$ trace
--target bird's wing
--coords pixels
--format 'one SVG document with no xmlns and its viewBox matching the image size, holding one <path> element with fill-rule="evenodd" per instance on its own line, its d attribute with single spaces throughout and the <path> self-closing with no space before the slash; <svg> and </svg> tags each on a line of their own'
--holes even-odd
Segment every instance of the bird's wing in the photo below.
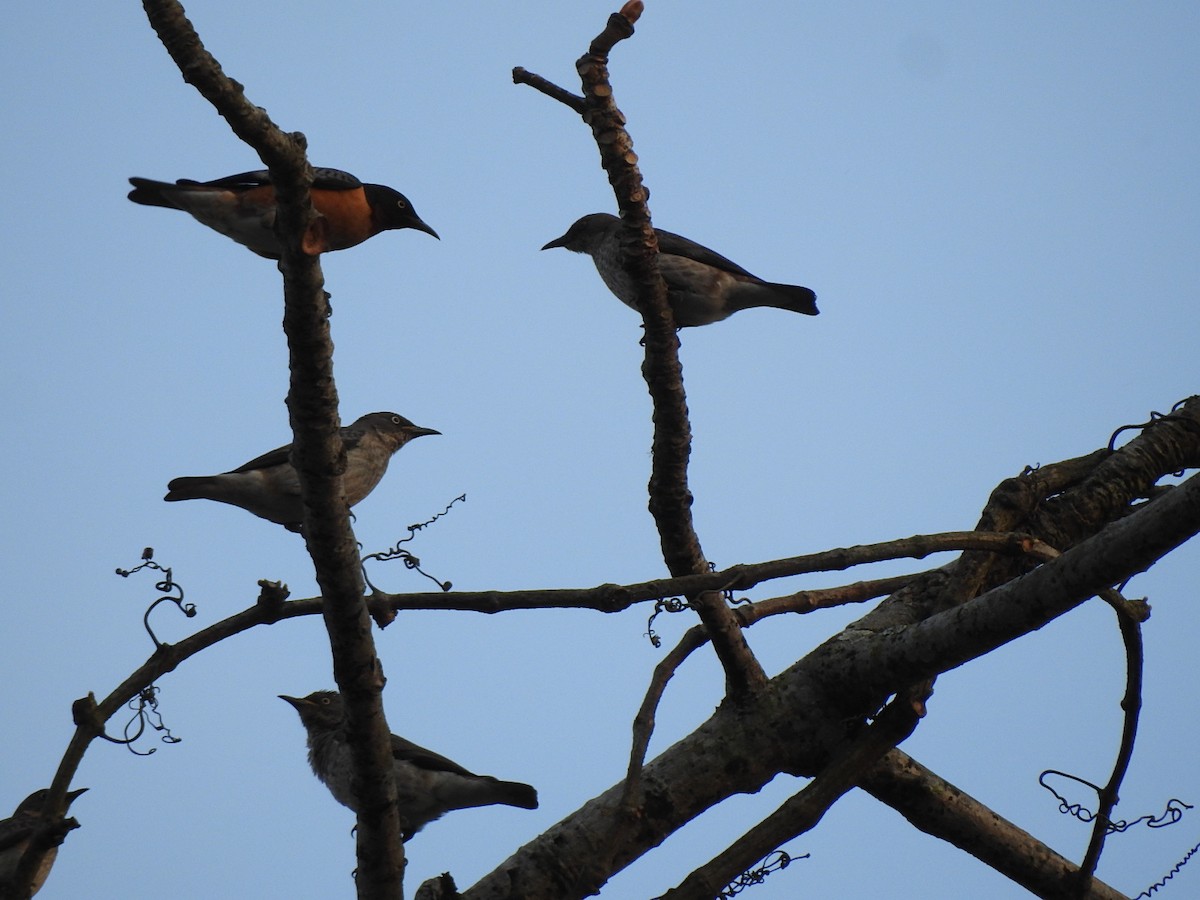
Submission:
<svg viewBox="0 0 1200 900">
<path fill-rule="evenodd" d="M 230 471 L 234 473 L 239 473 L 281 465 L 289 462 L 292 444 L 287 444 L 263 454 Z M 348 426 L 343 428 L 341 432 L 344 447 L 347 453 L 360 443 L 365 433 L 364 429 L 355 429 Z"/>
<path fill-rule="evenodd" d="M 6 850 L 19 844 L 30 836 L 36 823 L 32 817 L 26 816 L 16 816 L 0 821 L 0 851 Z"/>
<path fill-rule="evenodd" d="M 250 188 L 271 184 L 270 171 L 263 169 L 236 174 L 205 182 L 198 182 L 187 180 L 181 180 L 180 184 L 198 185 L 229 188 Z M 341 170 L 325 167 L 314 168 L 314 179 L 311 187 L 327 190 L 351 190 L 362 187 L 362 182 L 352 174 Z"/>
<path fill-rule="evenodd" d="M 754 275 L 735 263 L 708 248 L 680 235 L 660 229 L 655 229 L 660 252 L 683 257 L 735 274 L 756 278 Z"/>
<path fill-rule="evenodd" d="M 212 187 L 220 187 L 233 188 L 240 187 L 251 188 L 270 184 L 269 171 L 264 169 L 246 172 L 228 176 L 206 182 L 194 181 L 187 179 L 181 179 L 178 183 L 182 185 L 198 185 Z"/>
<path fill-rule="evenodd" d="M 348 452 L 357 447 L 362 440 L 366 432 L 364 428 L 356 428 L 352 426 L 343 426 L 340 431 L 341 436 L 345 450 Z"/>
<path fill-rule="evenodd" d="M 251 460 L 231 471 L 231 473 L 239 473 L 268 468 L 288 463 L 292 444 L 288 444 L 265 453 Z"/>
<path fill-rule="evenodd" d="M 324 167 L 315 167 L 314 172 L 313 188 L 329 190 L 350 190 L 362 187 L 362 183 L 356 176 L 339 169 Z"/>
<path fill-rule="evenodd" d="M 420 768 L 432 771 L 449 772 L 468 777 L 478 777 L 468 770 L 449 759 L 403 738 L 395 734 L 391 735 L 392 755 L 395 760 L 408 762 Z"/>
</svg>

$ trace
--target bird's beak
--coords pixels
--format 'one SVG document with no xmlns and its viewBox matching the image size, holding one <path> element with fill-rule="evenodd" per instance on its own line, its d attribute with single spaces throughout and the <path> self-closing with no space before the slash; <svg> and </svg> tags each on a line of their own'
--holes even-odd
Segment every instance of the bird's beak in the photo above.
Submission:
<svg viewBox="0 0 1200 900">
<path fill-rule="evenodd" d="M 78 797 L 89 790 L 88 788 L 81 788 L 67 792 L 66 796 L 67 806 L 69 807 L 72 802 Z"/>
<path fill-rule="evenodd" d="M 410 439 L 422 436 L 435 435 L 442 435 L 439 431 L 432 429 L 418 426 L 414 426 L 409 432 Z"/>
<path fill-rule="evenodd" d="M 566 234 L 554 239 L 543 246 L 541 250 L 563 247 L 565 247 L 567 235 Z"/>
<path fill-rule="evenodd" d="M 279 698 L 284 700 L 294 707 L 298 711 L 302 710 L 308 704 L 304 699 L 285 695 L 277 695 Z"/>
<path fill-rule="evenodd" d="M 439 236 L 433 228 L 419 218 L 414 216 L 414 222 L 408 227 L 426 233 L 432 236 L 436 239 L 440 240 Z"/>
</svg>

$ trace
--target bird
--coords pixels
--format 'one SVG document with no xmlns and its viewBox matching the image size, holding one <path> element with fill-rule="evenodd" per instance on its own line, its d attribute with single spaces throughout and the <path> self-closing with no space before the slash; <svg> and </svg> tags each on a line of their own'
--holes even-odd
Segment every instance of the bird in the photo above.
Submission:
<svg viewBox="0 0 1200 900">
<path fill-rule="evenodd" d="M 694 327 L 720 321 L 741 310 L 754 307 L 773 307 L 806 315 L 817 315 L 816 294 L 807 287 L 766 282 L 723 256 L 689 239 L 668 231 L 655 229 L 659 249 L 658 266 L 668 290 L 668 298 L 677 327 Z M 623 266 L 620 244 L 621 219 L 605 212 L 582 216 L 561 236 L 545 244 L 541 249 L 563 248 L 590 255 L 606 286 L 625 304 L 636 310 L 636 287 Z"/>
<path fill-rule="evenodd" d="M 49 789 L 41 789 L 31 794 L 19 804 L 11 817 L 0 821 L 0 895 L 8 896 L 6 890 L 14 890 L 18 887 L 12 881 L 23 855 L 29 847 L 36 829 L 45 818 L 43 808 L 49 793 Z M 28 896 L 36 894 L 46 880 L 57 856 L 59 846 L 55 845 L 46 850 L 39 866 L 33 874 Z M 74 800 L 89 789 L 81 788 L 66 793 L 66 805 L 68 809 Z M 76 823 L 68 825 L 62 820 L 61 835 L 65 835 Z"/>
<path fill-rule="evenodd" d="M 137 204 L 183 210 L 203 224 L 245 246 L 258 255 L 278 260 L 283 249 L 274 230 L 277 206 L 269 170 L 255 170 L 205 182 L 181 179 L 174 184 L 137 177 L 128 179 L 134 188 L 127 197 Z M 411 228 L 438 238 L 437 233 L 418 216 L 409 200 L 397 190 L 383 185 L 364 183 L 349 173 L 334 168 L 315 168 L 309 195 L 319 218 L 308 227 L 302 239 L 302 250 L 311 255 L 352 247 L 385 230 Z"/>
<path fill-rule="evenodd" d="M 532 786 L 475 774 L 442 756 L 393 733 L 390 737 L 398 804 L 405 842 L 430 822 L 453 810 L 500 804 L 527 809 L 538 809 L 537 792 Z M 358 812 L 351 786 L 353 774 L 350 748 L 346 740 L 343 699 L 336 691 L 320 690 L 302 698 L 278 695 L 295 708 L 307 733 L 308 759 L 317 778 L 324 783 L 338 802 Z"/>
<path fill-rule="evenodd" d="M 298 474 L 290 462 L 291 443 L 257 457 L 231 471 L 216 475 L 180 477 L 170 480 L 164 500 L 172 502 L 195 499 L 206 499 L 238 506 L 266 520 L 283 525 L 289 531 L 300 532 L 304 514 Z M 392 455 L 412 439 L 428 435 L 440 435 L 439 431 L 418 426 L 394 412 L 375 412 L 363 416 L 340 430 L 347 457 L 343 480 L 343 488 L 348 506 L 352 507 L 365 498 L 379 483 L 386 471 Z"/>
</svg>

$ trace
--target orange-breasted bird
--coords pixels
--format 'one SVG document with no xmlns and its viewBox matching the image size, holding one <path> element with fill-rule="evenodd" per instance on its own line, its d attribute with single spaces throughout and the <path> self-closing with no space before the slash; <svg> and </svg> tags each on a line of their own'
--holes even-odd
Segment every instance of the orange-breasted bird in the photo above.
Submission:
<svg viewBox="0 0 1200 900">
<path fill-rule="evenodd" d="M 128 179 L 135 188 L 127 196 L 134 203 L 183 210 L 203 224 L 245 246 L 260 256 L 277 260 L 282 249 L 274 231 L 277 205 L 268 170 L 257 170 L 205 182 L 181 179 L 173 184 L 136 177 Z M 418 216 L 406 196 L 385 185 L 365 183 L 347 172 L 330 168 L 315 168 L 310 192 L 313 205 L 320 217 L 309 226 L 301 241 L 304 252 L 312 255 L 352 247 L 385 230 L 412 228 L 439 238 L 435 231 Z"/>
</svg>

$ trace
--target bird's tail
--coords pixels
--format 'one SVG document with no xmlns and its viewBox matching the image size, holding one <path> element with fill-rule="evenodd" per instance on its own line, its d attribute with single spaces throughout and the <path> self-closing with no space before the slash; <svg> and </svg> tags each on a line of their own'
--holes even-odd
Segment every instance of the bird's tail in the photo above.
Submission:
<svg viewBox="0 0 1200 900">
<path fill-rule="evenodd" d="M 818 315 L 819 311 L 816 304 L 816 294 L 811 289 L 802 286 L 765 282 L 762 286 L 770 291 L 771 302 L 762 304 L 806 315 Z"/>
<path fill-rule="evenodd" d="M 172 479 L 168 484 L 168 492 L 163 499 L 167 501 L 177 501 L 195 499 L 210 499 L 212 479 L 206 476 L 196 477 L 189 476 Z"/>
<path fill-rule="evenodd" d="M 538 809 L 538 797 L 536 789 L 527 784 L 496 780 L 493 785 L 496 799 L 492 802 L 527 809 Z"/>
<path fill-rule="evenodd" d="M 128 195 L 128 199 L 138 204 L 176 209 L 181 208 L 171 197 L 178 191 L 178 187 L 174 184 L 137 177 L 131 177 L 128 182 L 135 187 Z"/>
</svg>

